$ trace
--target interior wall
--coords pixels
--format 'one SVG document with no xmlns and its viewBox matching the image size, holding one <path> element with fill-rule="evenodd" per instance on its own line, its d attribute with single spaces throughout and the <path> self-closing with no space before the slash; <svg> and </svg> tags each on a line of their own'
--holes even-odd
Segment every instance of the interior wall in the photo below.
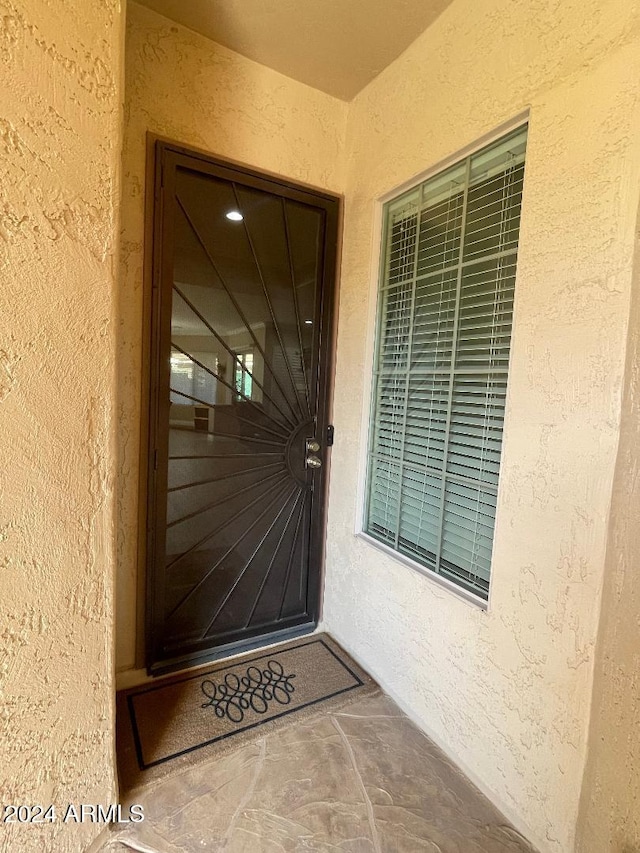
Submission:
<svg viewBox="0 0 640 853">
<path fill-rule="evenodd" d="M 115 314 L 123 43 L 123 8 L 119 0 L 70 0 L 64 3 L 4 0 L 0 5 L 2 104 L 0 123 L 0 408 L 0 574 L 2 593 L 0 660 L 1 729 L 0 756 L 2 803 L 55 804 L 59 814 L 56 823 L 2 825 L 0 850 L 79 852 L 102 827 L 91 823 L 62 823 L 67 803 L 110 803 L 116 800 L 113 742 L 114 711 L 113 592 L 115 571 L 114 504 Z"/>
<path fill-rule="evenodd" d="M 640 409 L 640 230 L 638 228 L 629 337 L 627 355 L 620 439 L 614 484 L 595 670 L 588 755 L 579 817 L 577 853 L 640 853 L 640 573 L 637 568 L 640 551 Z M 640 128 L 636 128 L 635 139 L 640 139 Z"/>
<path fill-rule="evenodd" d="M 144 191 L 145 181 L 145 134 L 149 131 L 193 147 L 329 191 L 343 191 L 343 152 L 347 104 L 243 57 L 133 2 L 129 5 L 126 40 L 126 95 L 124 140 L 122 218 L 122 273 L 119 303 L 119 400 L 117 650 L 118 670 L 129 670 L 135 666 L 138 509 L 138 476 L 142 383 Z"/>
<path fill-rule="evenodd" d="M 566 0 L 563 4 L 525 0 L 455 0 L 439 19 L 397 60 L 356 97 L 350 106 L 347 133 L 346 205 L 334 417 L 336 429 L 329 508 L 325 617 L 326 628 L 351 651 L 470 775 L 542 853 L 571 853 L 573 847 L 585 758 L 610 501 L 618 437 L 640 159 L 638 125 L 640 36 L 639 7 L 624 0 Z M 530 118 L 510 380 L 489 609 L 486 613 L 375 549 L 353 533 L 360 519 L 356 484 L 362 482 L 378 252 L 376 199 L 470 145 L 529 108 Z M 630 667 L 632 639 L 618 639 Z M 632 625 L 633 604 L 623 617 Z"/>
</svg>

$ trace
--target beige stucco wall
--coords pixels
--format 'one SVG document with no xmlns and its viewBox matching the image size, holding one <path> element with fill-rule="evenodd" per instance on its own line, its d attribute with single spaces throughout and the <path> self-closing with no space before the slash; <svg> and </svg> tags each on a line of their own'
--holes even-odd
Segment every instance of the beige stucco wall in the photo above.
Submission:
<svg viewBox="0 0 640 853">
<path fill-rule="evenodd" d="M 3 0 L 0 4 L 2 103 L 0 122 L 0 451 L 0 790 L 2 803 L 54 804 L 62 811 L 69 802 L 110 804 L 116 798 L 113 750 L 114 662 L 113 658 L 114 510 L 115 287 L 123 45 L 123 12 L 119 0 L 70 0 L 60 4 L 37 0 Z M 63 825 L 60 812 L 57 823 L 0 827 L 1 851 L 79 853 L 101 828 L 93 823 Z"/>
<path fill-rule="evenodd" d="M 624 389 L 623 413 L 611 511 L 610 532 L 606 558 L 601 620 L 599 629 L 588 754 L 579 819 L 577 853 L 638 853 L 640 846 L 640 527 L 640 356 L 640 252 L 636 251 L 634 269 L 633 295 Z"/>
<path fill-rule="evenodd" d="M 144 186 L 145 178 L 145 133 L 149 131 L 200 149 L 327 190 L 342 192 L 343 184 L 342 156 L 346 119 L 347 104 L 242 57 L 136 3 L 130 3 L 127 27 L 125 137 L 123 170 L 122 247 L 123 266 L 119 306 L 119 421 L 117 657 L 119 671 L 133 668 L 135 660 L 136 590 L 139 434 L 142 369 Z"/>
<path fill-rule="evenodd" d="M 345 229 L 334 418 L 336 429 L 329 511 L 325 624 L 469 773 L 543 853 L 572 852 L 586 752 L 595 646 L 604 569 L 610 499 L 617 446 L 640 166 L 640 24 L 638 6 L 625 0 L 566 0 L 562 4 L 528 0 L 456 0 L 422 36 L 352 102 L 348 119 Z M 375 200 L 529 108 L 530 120 L 510 383 L 494 551 L 492 592 L 488 614 L 463 601 L 354 536 L 358 511 L 355 485 L 362 476 L 363 415 L 370 378 L 371 303 L 375 286 Z M 619 646 L 630 667 L 632 639 L 619 637 Z M 613 767 L 606 772 L 607 784 L 617 784 Z M 632 630 L 632 603 L 624 619 Z M 629 566 L 634 542 L 625 547 Z"/>
</svg>

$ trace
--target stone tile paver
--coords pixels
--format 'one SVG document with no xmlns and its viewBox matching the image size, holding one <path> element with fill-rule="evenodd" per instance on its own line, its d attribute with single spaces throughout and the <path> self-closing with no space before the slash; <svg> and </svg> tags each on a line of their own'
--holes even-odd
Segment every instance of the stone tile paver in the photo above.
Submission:
<svg viewBox="0 0 640 853">
<path fill-rule="evenodd" d="M 533 849 L 505 820 L 493 806 L 387 696 L 379 695 L 359 699 L 340 711 L 331 711 L 292 723 L 225 754 L 175 773 L 130 793 L 128 801 L 144 804 L 145 822 L 115 829 L 102 851 L 109 853 L 134 850 L 143 853 L 410 853 L 536 853 Z"/>
</svg>

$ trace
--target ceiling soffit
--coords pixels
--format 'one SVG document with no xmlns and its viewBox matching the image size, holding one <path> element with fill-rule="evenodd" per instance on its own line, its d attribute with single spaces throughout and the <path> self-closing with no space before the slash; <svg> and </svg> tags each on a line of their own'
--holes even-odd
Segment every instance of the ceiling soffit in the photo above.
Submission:
<svg viewBox="0 0 640 853">
<path fill-rule="evenodd" d="M 143 4 L 176 22 L 196 31 L 236 52 L 292 78 L 346 101 L 350 100 L 414 41 L 453 0 L 276 0 L 156 0 L 140 0 Z"/>
</svg>

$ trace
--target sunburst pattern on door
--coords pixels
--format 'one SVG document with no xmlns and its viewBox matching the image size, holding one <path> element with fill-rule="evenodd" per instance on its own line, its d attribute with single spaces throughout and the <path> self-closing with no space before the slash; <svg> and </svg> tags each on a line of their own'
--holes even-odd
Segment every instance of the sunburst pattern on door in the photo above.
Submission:
<svg viewBox="0 0 640 853">
<path fill-rule="evenodd" d="M 306 464 L 306 442 L 316 438 L 321 337 L 323 256 L 326 216 L 324 209 L 254 186 L 177 166 L 173 176 L 170 210 L 173 228 L 163 231 L 164 291 L 160 334 L 169 364 L 159 373 L 159 412 L 166 411 L 168 422 L 165 451 L 166 505 L 163 571 L 159 573 L 162 611 L 156 613 L 166 654 L 223 642 L 308 618 L 309 551 L 315 474 Z"/>
</svg>

